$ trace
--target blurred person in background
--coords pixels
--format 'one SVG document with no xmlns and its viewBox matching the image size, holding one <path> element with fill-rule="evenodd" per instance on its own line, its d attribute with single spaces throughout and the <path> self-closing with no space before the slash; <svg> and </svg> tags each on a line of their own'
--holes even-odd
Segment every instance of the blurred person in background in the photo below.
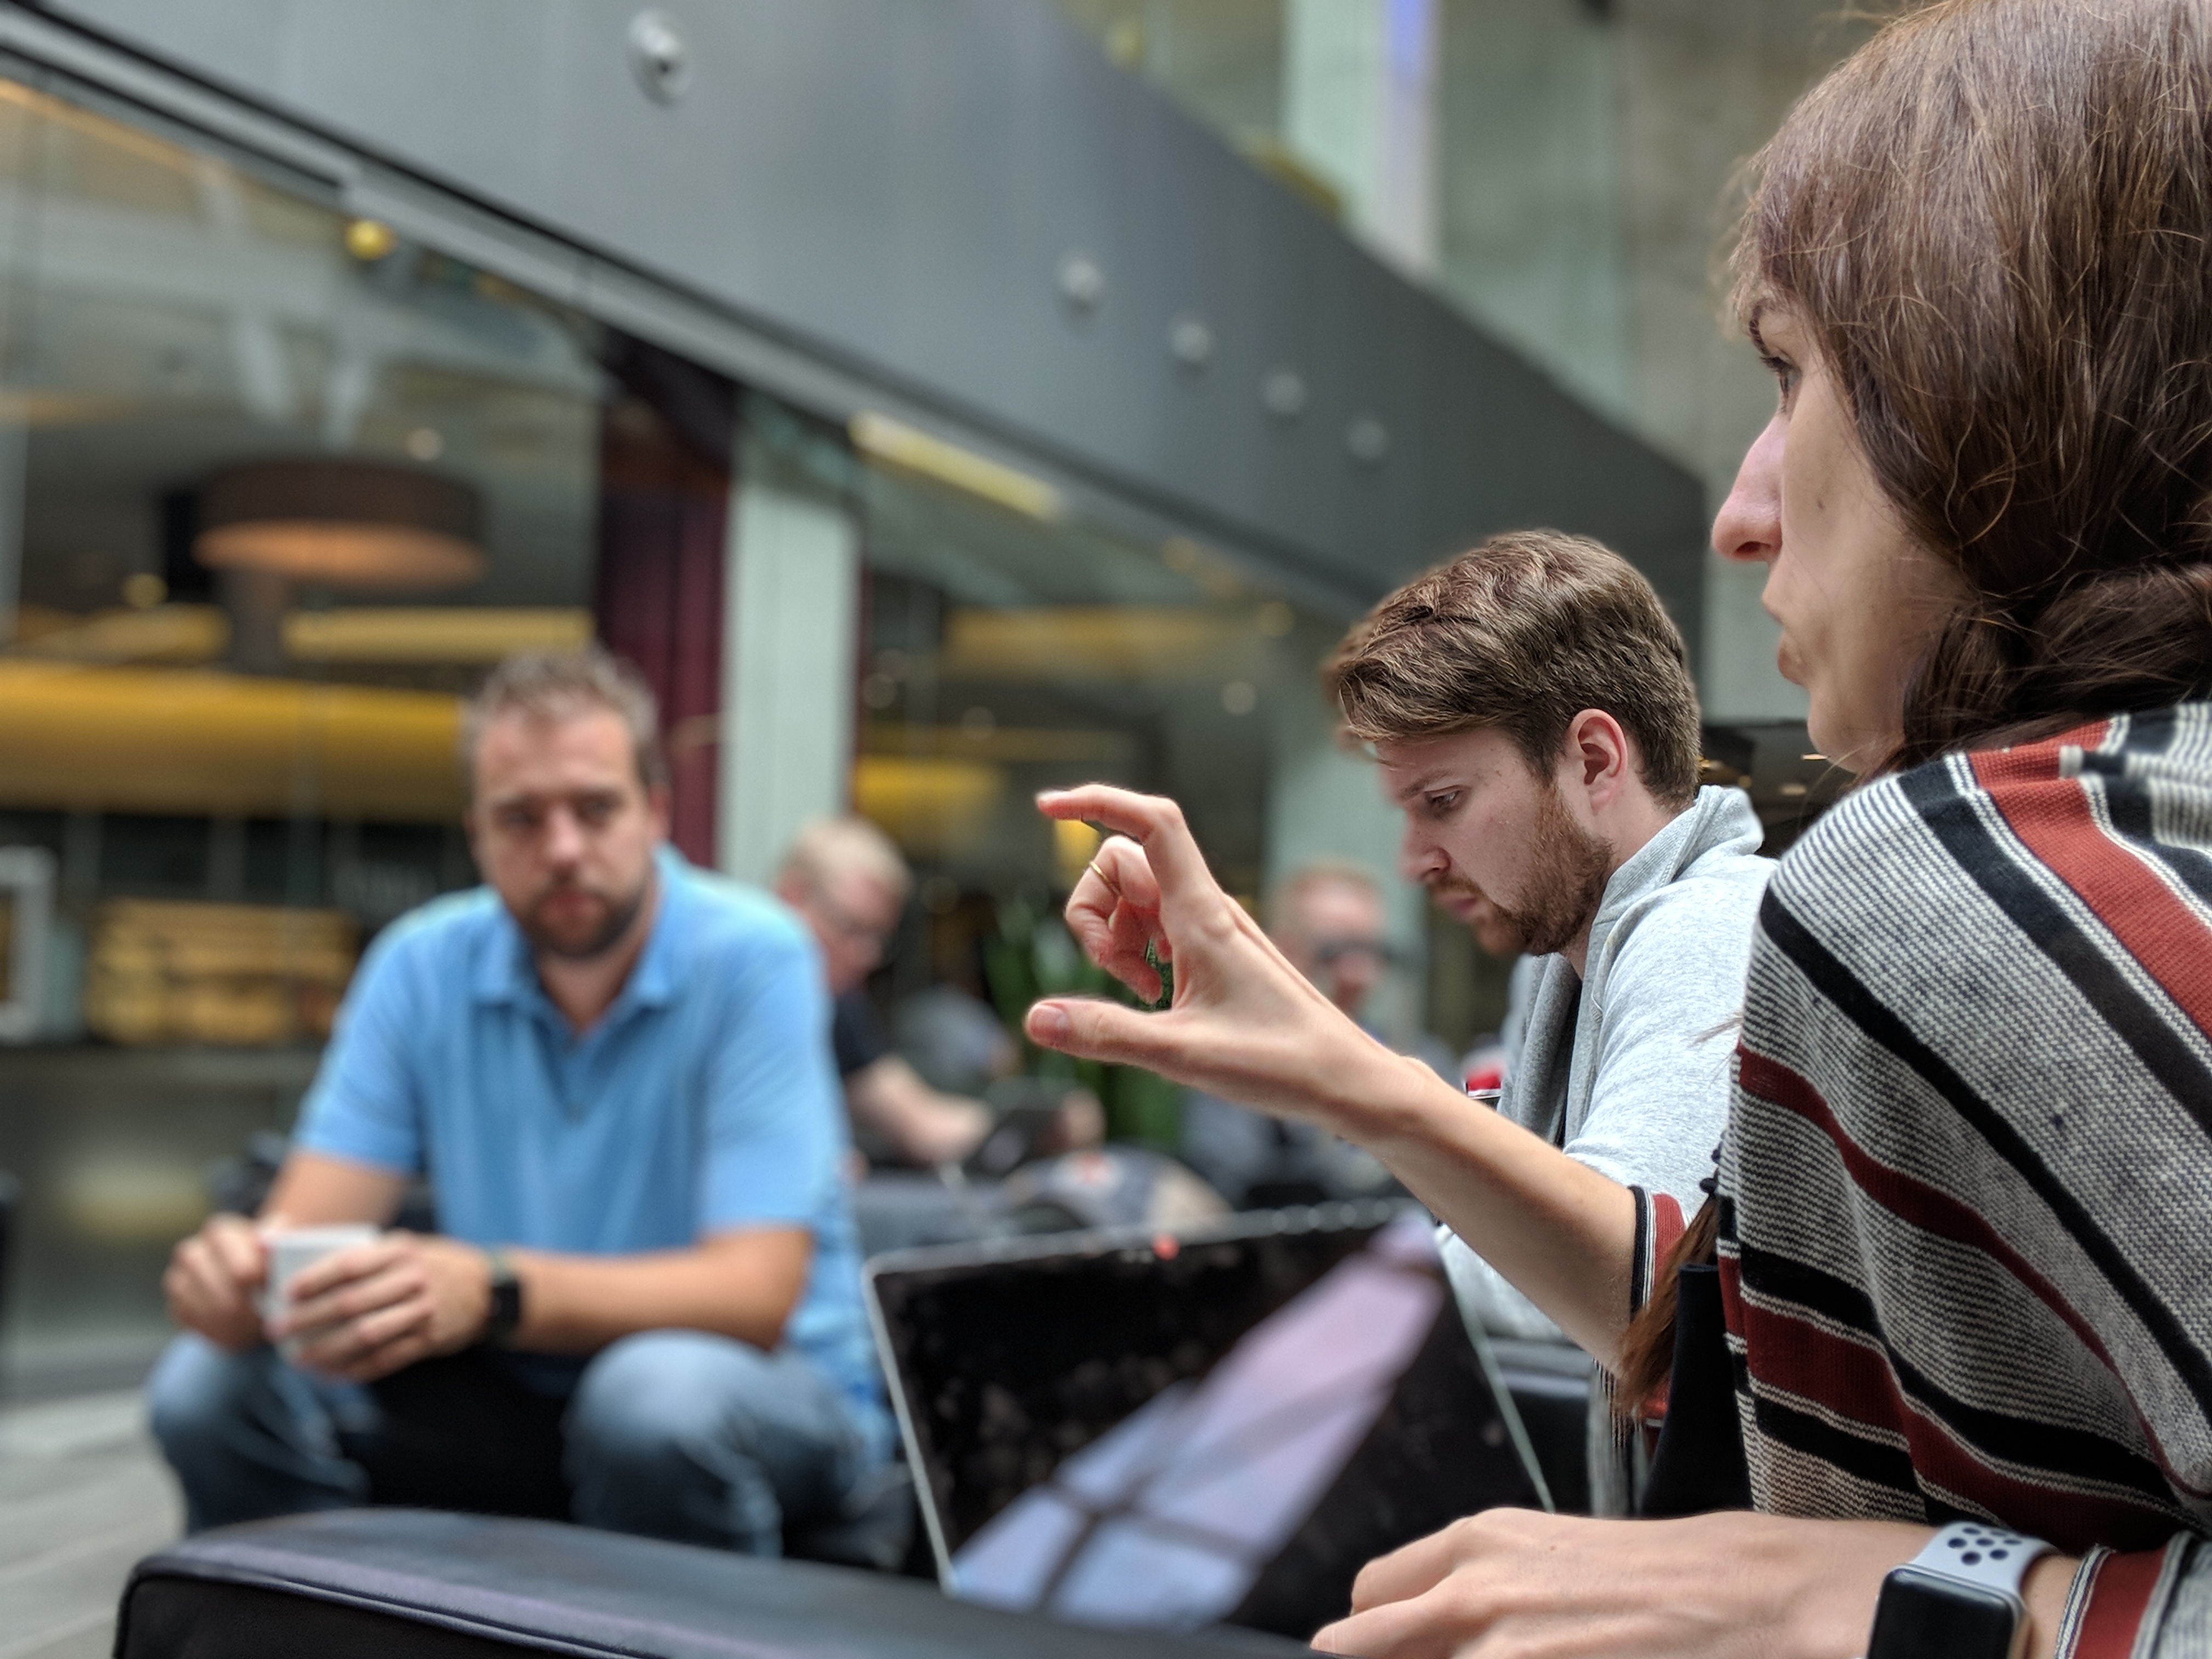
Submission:
<svg viewBox="0 0 2212 1659">
<path fill-rule="evenodd" d="M 1281 884 L 1267 906 L 1270 933 L 1288 959 L 1338 1007 L 1357 1020 L 1390 967 L 1395 952 L 1388 939 L 1382 894 L 1377 879 L 1366 867 L 1348 860 L 1322 860 L 1301 866 Z"/>
<path fill-rule="evenodd" d="M 854 1129 L 898 1162 L 923 1167 L 961 1163 L 974 1154 L 991 1133 L 998 1115 L 983 1102 L 934 1089 L 895 1048 L 866 989 L 866 981 L 881 963 L 912 888 L 912 875 L 895 843 L 877 826 L 861 817 L 817 818 L 803 828 L 785 857 L 775 884 L 775 894 L 803 920 L 820 945 L 834 1007 L 832 1048 Z M 1088 1090 L 1066 1091 L 1034 1151 L 1052 1152 L 1099 1141 L 1103 1115 Z M 1000 1027 L 1007 1054 L 1018 1063 L 1018 1051 Z"/>
<path fill-rule="evenodd" d="M 359 969 L 259 1223 L 220 1215 L 177 1248 L 164 1285 L 179 1335 L 150 1380 L 152 1426 L 184 1485 L 192 1528 L 368 1502 L 570 1516 L 586 1524 L 775 1555 L 792 1529 L 836 1524 L 872 1499 L 893 1438 L 873 1362 L 840 1163 L 848 1142 L 827 1050 L 829 1010 L 814 944 L 766 896 L 693 869 L 665 845 L 669 795 L 652 695 L 635 673 L 596 649 L 512 658 L 494 672 L 464 720 L 470 841 L 487 886 L 437 900 L 389 927 Z M 389 1231 L 299 1272 L 282 1307 L 261 1309 L 273 1230 L 389 1220 L 411 1175 L 433 1176 L 440 1237 Z"/>
<path fill-rule="evenodd" d="M 1180 1155 L 1235 1207 L 1257 1208 L 1370 1196 L 1397 1189 L 1394 1180 L 1372 1156 L 1310 1124 L 1278 1119 L 1194 1090 L 1182 1101 Z M 1346 1015 L 1369 1030 L 1364 1016 L 1370 999 L 1392 965 L 1382 887 L 1369 868 L 1347 860 L 1319 860 L 1297 868 L 1272 891 L 1264 908 L 1269 934 L 1287 960 Z M 1438 1046 L 1424 1041 L 1416 1054 L 1449 1077 L 1453 1067 Z"/>
<path fill-rule="evenodd" d="M 940 981 L 897 1000 L 890 1022 L 893 1045 L 929 1085 L 952 1095 L 975 1097 L 1022 1072 L 1022 1047 L 987 1001 L 959 983 Z"/>
</svg>

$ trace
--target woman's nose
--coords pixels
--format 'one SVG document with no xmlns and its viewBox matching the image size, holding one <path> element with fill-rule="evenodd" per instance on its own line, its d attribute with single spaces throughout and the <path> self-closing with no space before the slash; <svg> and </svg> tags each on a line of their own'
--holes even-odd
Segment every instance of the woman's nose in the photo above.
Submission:
<svg viewBox="0 0 2212 1659">
<path fill-rule="evenodd" d="M 1786 426 L 1778 413 L 1747 451 L 1730 493 L 1716 516 L 1711 539 L 1714 550 L 1724 558 L 1750 562 L 1771 562 L 1781 550 L 1780 497 L 1781 466 Z"/>
</svg>

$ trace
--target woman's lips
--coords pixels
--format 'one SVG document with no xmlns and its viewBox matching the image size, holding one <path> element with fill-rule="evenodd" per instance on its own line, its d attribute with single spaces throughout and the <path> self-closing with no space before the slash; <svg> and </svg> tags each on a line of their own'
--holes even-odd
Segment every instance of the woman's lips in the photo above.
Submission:
<svg viewBox="0 0 2212 1659">
<path fill-rule="evenodd" d="M 1778 645 L 1776 654 L 1776 665 L 1782 677 L 1794 684 L 1804 686 L 1805 681 L 1798 666 L 1796 655 L 1786 636 Z"/>
</svg>

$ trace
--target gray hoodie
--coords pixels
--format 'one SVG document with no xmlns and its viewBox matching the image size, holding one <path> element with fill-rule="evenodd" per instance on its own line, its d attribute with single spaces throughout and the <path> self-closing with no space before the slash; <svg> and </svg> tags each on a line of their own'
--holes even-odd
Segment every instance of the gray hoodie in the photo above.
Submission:
<svg viewBox="0 0 2212 1659">
<path fill-rule="evenodd" d="M 1743 793 L 1710 786 L 1610 878 L 1591 928 L 1585 977 L 1559 955 L 1543 959 L 1498 1110 L 1615 1182 L 1672 1195 L 1694 1212 L 1729 1112 L 1732 1057 L 1756 912 L 1774 863 L 1757 855 L 1763 829 Z M 1501 1337 L 1559 1339 L 1556 1326 L 1455 1236 L 1442 1233 L 1445 1265 L 1465 1317 Z"/>
</svg>

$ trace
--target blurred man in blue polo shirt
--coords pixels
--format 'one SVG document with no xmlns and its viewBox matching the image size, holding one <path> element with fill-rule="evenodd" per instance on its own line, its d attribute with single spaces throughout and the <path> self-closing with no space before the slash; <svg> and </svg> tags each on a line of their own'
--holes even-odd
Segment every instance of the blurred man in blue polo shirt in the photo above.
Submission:
<svg viewBox="0 0 2212 1659">
<path fill-rule="evenodd" d="M 369 1501 L 571 1516 L 585 1523 L 773 1555 L 789 1530 L 835 1522 L 871 1492 L 892 1440 L 874 1371 L 840 1167 L 846 1142 L 816 946 L 773 900 L 694 870 L 665 846 L 667 791 L 651 696 L 636 677 L 597 650 L 510 659 L 468 710 L 469 836 L 488 887 L 434 902 L 388 929 L 363 962 L 259 1224 L 220 1216 L 176 1249 L 165 1287 L 181 1334 L 150 1383 L 154 1428 L 184 1485 L 193 1527 Z M 391 1219 L 410 1176 L 433 1179 L 440 1235 L 390 1232 L 325 1257 L 287 1284 L 283 1306 L 262 1311 L 270 1237 L 289 1229 Z"/>
</svg>

